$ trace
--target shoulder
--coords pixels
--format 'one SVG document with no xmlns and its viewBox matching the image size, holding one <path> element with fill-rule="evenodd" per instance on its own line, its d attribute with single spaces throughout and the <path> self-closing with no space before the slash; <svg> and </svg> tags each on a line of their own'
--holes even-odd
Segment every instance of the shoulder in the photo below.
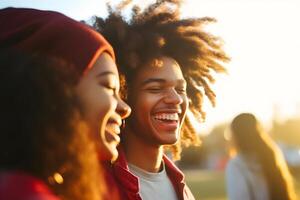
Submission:
<svg viewBox="0 0 300 200">
<path fill-rule="evenodd" d="M 163 161 L 165 165 L 166 170 L 168 175 L 175 178 L 180 182 L 182 182 L 184 179 L 184 175 L 180 169 L 176 166 L 174 162 L 169 159 L 165 154 L 163 157 Z"/>
<path fill-rule="evenodd" d="M 103 172 L 103 177 L 107 187 L 105 192 L 102 194 L 102 198 L 103 200 L 116 199 L 118 200 L 122 198 L 120 198 L 121 191 L 116 179 L 115 175 L 114 175 L 112 166 L 110 162 L 106 162 L 102 161 L 101 163 Z"/>
<path fill-rule="evenodd" d="M 183 172 L 165 155 L 164 155 L 163 159 L 168 176 L 170 179 L 178 195 L 179 193 L 181 197 L 182 195 L 182 199 L 187 200 L 195 200 L 194 196 L 191 191 L 189 187 L 187 186 Z"/>
<path fill-rule="evenodd" d="M 111 194 L 115 194 L 123 199 L 132 199 L 129 197 L 135 196 L 139 191 L 139 187 L 138 178 L 129 171 L 128 164 L 124 153 L 121 148 L 120 146 L 118 149 L 119 153 L 119 157 L 117 159 L 114 163 L 111 163 L 107 161 L 106 162 L 102 162 L 106 184 L 109 186 L 109 194 L 105 196 L 104 200 L 109 199 L 122 199 L 120 198 L 113 198 Z"/>
<path fill-rule="evenodd" d="M 226 167 L 226 171 L 232 169 L 240 169 L 244 164 L 245 166 L 245 162 L 244 159 L 239 155 L 234 156 L 236 157 L 231 158 L 228 162 Z"/>
<path fill-rule="evenodd" d="M 226 167 L 225 171 L 225 175 L 227 179 L 243 179 L 241 178 L 245 176 L 242 174 L 245 174 L 248 170 L 248 169 L 244 160 L 240 155 L 238 155 L 231 159 L 230 159 Z"/>
<path fill-rule="evenodd" d="M 23 200 L 29 199 L 34 200 L 58 200 L 58 199 L 42 181 L 37 178 L 21 172 L 3 172 L 1 173 L 0 174 L 0 199 Z"/>
</svg>

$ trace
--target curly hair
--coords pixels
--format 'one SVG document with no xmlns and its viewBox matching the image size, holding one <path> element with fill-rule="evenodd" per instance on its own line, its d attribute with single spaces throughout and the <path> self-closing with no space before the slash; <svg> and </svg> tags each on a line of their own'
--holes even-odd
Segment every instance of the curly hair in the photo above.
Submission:
<svg viewBox="0 0 300 200">
<path fill-rule="evenodd" d="M 159 0 L 142 10 L 137 5 L 132 8 L 130 18 L 126 20 L 122 13 L 126 6 L 132 2 L 129 0 L 125 0 L 113 9 L 112 7 L 108 5 L 109 14 L 107 18 L 94 17 L 93 27 L 105 37 L 115 49 L 118 64 L 121 74 L 125 76 L 127 86 L 127 90 L 124 96 L 129 95 L 132 82 L 138 70 L 149 62 L 164 56 L 170 57 L 176 60 L 180 66 L 184 77 L 187 82 L 187 93 L 190 103 L 189 109 L 196 119 L 201 122 L 205 120 L 205 113 L 203 109 L 203 101 L 205 95 L 207 97 L 214 106 L 216 96 L 210 85 L 215 81 L 214 77 L 214 73 L 223 73 L 227 71 L 222 63 L 229 61 L 229 58 L 222 48 L 222 40 L 219 38 L 203 30 L 203 25 L 217 21 L 213 18 L 206 17 L 202 18 L 193 18 L 181 19 L 179 12 L 181 2 L 177 0 Z M 189 117 L 186 117 L 181 133 L 180 141 L 172 146 L 173 159 L 179 159 L 182 145 L 187 146 L 191 144 L 198 145 L 199 141 L 198 137 L 190 121 Z"/>
<path fill-rule="evenodd" d="M 267 182 L 269 193 L 269 200 L 273 199 L 292 200 L 297 199 L 293 184 L 293 181 L 286 162 L 285 161 L 282 154 L 279 149 L 267 133 L 264 132 L 259 122 L 253 114 L 249 113 L 242 113 L 235 117 L 232 122 L 230 126 L 232 134 L 235 144 L 237 151 L 242 153 L 247 158 L 256 158 L 261 166 Z"/>
<path fill-rule="evenodd" d="M 0 99 L 0 124 L 1 128 L 0 141 L 0 169 L 5 171 L 10 170 L 20 170 L 35 176 L 43 180 L 62 200 L 73 199 L 81 200 L 88 199 L 101 199 L 101 188 L 105 188 L 101 185 L 101 170 L 99 164 L 94 142 L 89 139 L 87 127 L 80 117 L 77 104 L 74 88 L 78 78 L 78 75 L 74 69 L 63 61 L 37 55 L 27 55 L 17 52 L 9 52 L 3 50 L 0 55 L 0 88 L 2 95 Z"/>
</svg>

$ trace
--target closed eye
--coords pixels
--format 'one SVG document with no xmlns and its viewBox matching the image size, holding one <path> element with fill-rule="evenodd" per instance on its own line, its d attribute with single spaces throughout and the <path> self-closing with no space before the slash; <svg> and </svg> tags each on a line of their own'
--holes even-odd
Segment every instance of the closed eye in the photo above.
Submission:
<svg viewBox="0 0 300 200">
<path fill-rule="evenodd" d="M 108 89 L 115 90 L 116 90 L 116 87 L 109 85 L 102 85 Z"/>
<path fill-rule="evenodd" d="M 108 79 L 106 80 L 99 81 L 101 82 L 98 84 L 108 90 L 112 91 L 114 94 L 118 93 L 118 91 L 117 87 L 115 83 L 115 81 L 112 81 Z"/>
<path fill-rule="evenodd" d="M 106 89 L 113 91 L 113 93 L 117 94 L 119 91 L 119 79 L 117 75 L 113 72 L 109 71 L 105 71 L 97 75 L 97 78 L 99 82 L 100 83 L 98 84 Z"/>
<path fill-rule="evenodd" d="M 176 91 L 180 94 L 186 94 L 186 89 L 184 88 L 176 88 Z"/>
<path fill-rule="evenodd" d="M 147 88 L 146 90 L 152 93 L 158 93 L 162 91 L 164 89 L 160 87 L 149 87 L 151 88 Z"/>
</svg>

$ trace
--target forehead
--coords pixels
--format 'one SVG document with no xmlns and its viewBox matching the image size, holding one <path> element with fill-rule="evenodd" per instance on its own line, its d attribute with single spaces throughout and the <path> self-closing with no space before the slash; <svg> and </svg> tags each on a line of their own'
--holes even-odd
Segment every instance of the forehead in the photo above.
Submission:
<svg viewBox="0 0 300 200">
<path fill-rule="evenodd" d="M 118 71 L 117 67 L 115 63 L 111 57 L 108 53 L 104 52 L 98 57 L 95 63 L 90 69 L 90 71 L 94 74 L 99 74 L 103 72 L 110 72 L 116 75 L 118 75 Z"/>
<path fill-rule="evenodd" d="M 180 67 L 178 63 L 173 59 L 169 57 L 161 57 L 163 58 L 152 60 L 154 61 L 150 62 L 140 69 L 136 77 L 136 83 L 140 83 L 145 81 L 149 79 L 160 79 L 165 81 L 166 82 L 176 82 L 184 80 L 184 78 Z"/>
</svg>

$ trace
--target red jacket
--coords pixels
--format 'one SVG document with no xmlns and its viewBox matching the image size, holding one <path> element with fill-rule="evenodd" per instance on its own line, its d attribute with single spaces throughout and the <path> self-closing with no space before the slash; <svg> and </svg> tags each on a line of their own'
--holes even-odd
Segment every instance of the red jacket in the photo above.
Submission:
<svg viewBox="0 0 300 200">
<path fill-rule="evenodd" d="M 40 180 L 27 174 L 20 172 L 4 172 L 0 173 L 0 200 L 60 200 L 55 196 L 54 196 L 46 185 Z"/>
<path fill-rule="evenodd" d="M 122 200 L 143 200 L 139 194 L 139 189 L 138 178 L 130 172 L 127 163 L 124 152 L 120 146 L 119 151 L 119 156 L 116 162 L 112 165 L 106 169 L 108 173 L 112 174 L 111 179 L 116 179 L 113 181 L 111 180 L 110 183 L 115 183 L 107 187 L 117 187 L 119 191 Z M 187 185 L 185 184 L 184 177 L 183 173 L 175 166 L 175 164 L 164 155 L 163 159 L 165 163 L 166 171 L 174 187 L 177 194 L 179 200 L 195 200 L 195 199 Z"/>
</svg>

